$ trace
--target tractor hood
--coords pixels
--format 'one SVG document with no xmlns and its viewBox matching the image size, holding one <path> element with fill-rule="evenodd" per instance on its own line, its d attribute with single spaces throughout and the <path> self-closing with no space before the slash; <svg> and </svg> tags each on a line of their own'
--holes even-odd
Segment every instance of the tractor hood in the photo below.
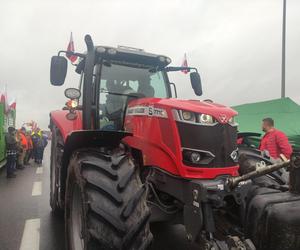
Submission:
<svg viewBox="0 0 300 250">
<path fill-rule="evenodd" d="M 232 109 L 223 105 L 218 104 L 204 101 L 196 100 L 183 100 L 171 98 L 166 99 L 156 98 L 143 98 L 136 100 L 132 101 L 129 106 L 142 105 L 152 105 L 163 108 L 164 107 L 168 109 L 173 109 L 191 111 L 197 113 L 199 113 L 211 115 L 217 119 L 220 123 L 225 123 L 232 117 L 237 115 L 238 113 Z"/>
</svg>

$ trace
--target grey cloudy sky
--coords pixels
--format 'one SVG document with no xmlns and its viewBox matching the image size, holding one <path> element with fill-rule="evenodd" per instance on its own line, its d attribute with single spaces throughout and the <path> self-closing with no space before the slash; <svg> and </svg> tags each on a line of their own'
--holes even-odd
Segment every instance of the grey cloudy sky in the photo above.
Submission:
<svg viewBox="0 0 300 250">
<path fill-rule="evenodd" d="M 180 65 L 186 51 L 189 65 L 198 67 L 202 77 L 204 93 L 203 98 L 210 98 L 227 105 L 232 105 L 276 98 L 280 96 L 282 0 L 153 0 L 149 1 L 137 0 L 95 0 L 83 1 L 51 0 L 0 0 L 0 91 L 7 84 L 9 95 L 17 98 L 18 124 L 33 119 L 37 121 L 43 129 L 48 125 L 49 111 L 61 108 L 66 99 L 62 91 L 68 86 L 77 86 L 78 78 L 70 64 L 66 84 L 62 87 L 52 87 L 49 82 L 49 70 L 50 58 L 61 49 L 66 49 L 71 30 L 73 34 L 76 50 L 85 51 L 83 39 L 85 34 L 90 33 L 96 45 L 124 45 L 142 48 L 150 52 L 167 55 L 172 58 L 173 65 Z M 300 69 L 300 0 L 288 0 L 287 13 L 287 96 L 291 96 L 295 101 L 300 102 Z M 180 73 L 172 74 L 171 79 L 176 83 L 180 98 L 195 98 L 187 76 Z"/>
</svg>

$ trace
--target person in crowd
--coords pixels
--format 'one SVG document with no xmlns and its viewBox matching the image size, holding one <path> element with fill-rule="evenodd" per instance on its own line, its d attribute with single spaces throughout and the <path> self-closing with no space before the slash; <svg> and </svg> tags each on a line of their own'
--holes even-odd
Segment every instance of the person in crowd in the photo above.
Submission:
<svg viewBox="0 0 300 250">
<path fill-rule="evenodd" d="M 25 157 L 28 147 L 26 136 L 26 129 L 23 127 L 18 131 L 17 136 L 19 144 L 18 161 L 17 168 L 22 169 L 24 169 L 24 161 Z"/>
<path fill-rule="evenodd" d="M 8 132 L 5 137 L 6 146 L 7 162 L 6 164 L 7 178 L 15 178 L 16 176 L 15 172 L 17 156 L 17 145 L 15 129 L 14 127 L 9 127 L 8 130 Z"/>
<path fill-rule="evenodd" d="M 33 148 L 33 144 L 31 136 L 31 134 L 29 131 L 27 134 L 26 132 L 26 136 L 28 148 L 26 153 L 24 163 L 25 165 L 29 165 L 29 162 L 32 157 Z"/>
<path fill-rule="evenodd" d="M 42 163 L 44 155 L 44 151 L 46 147 L 48 144 L 48 137 L 46 133 L 42 132 L 42 146 L 41 159 L 41 163 Z"/>
<path fill-rule="evenodd" d="M 40 131 L 38 127 L 37 129 L 33 131 L 31 136 L 33 147 L 33 152 L 32 152 L 35 163 L 38 163 L 38 146 L 40 142 L 41 133 L 40 135 L 39 131 Z"/>
<path fill-rule="evenodd" d="M 43 160 L 43 157 L 44 149 L 46 145 L 45 140 L 43 136 L 42 131 L 38 128 L 36 132 L 38 136 L 37 138 L 38 138 L 36 145 L 36 153 L 37 159 L 36 163 L 41 165 Z"/>
<path fill-rule="evenodd" d="M 283 132 L 279 130 L 274 127 L 274 120 L 271 118 L 264 118 L 262 121 L 262 129 L 265 133 L 260 143 L 259 149 L 262 151 L 268 151 L 271 157 L 275 159 L 280 159 L 280 155 L 282 154 L 288 159 L 289 159 L 293 151 L 291 145 L 290 145 L 287 137 Z"/>
</svg>

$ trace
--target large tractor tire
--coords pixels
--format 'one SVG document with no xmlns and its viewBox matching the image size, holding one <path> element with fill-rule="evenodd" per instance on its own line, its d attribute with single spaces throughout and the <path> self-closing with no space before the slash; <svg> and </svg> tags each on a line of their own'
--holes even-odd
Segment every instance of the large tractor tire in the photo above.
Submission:
<svg viewBox="0 0 300 250">
<path fill-rule="evenodd" d="M 63 209 L 59 204 L 59 199 L 60 173 L 59 175 L 61 161 L 63 153 L 63 143 L 64 145 L 63 139 L 59 131 L 55 126 L 52 130 L 51 148 L 50 167 L 50 205 L 52 209 L 52 212 L 57 215 L 62 215 L 63 213 Z"/>
<path fill-rule="evenodd" d="M 137 169 L 130 156 L 121 147 L 111 151 L 105 150 L 98 151 L 92 148 L 79 150 L 74 153 L 70 160 L 68 171 L 67 185 L 65 203 L 65 212 L 66 242 L 68 250 L 138 250 L 147 249 L 151 243 L 152 239 L 152 235 L 149 228 L 149 223 L 150 211 L 146 203 L 146 188 L 141 182 Z"/>
</svg>

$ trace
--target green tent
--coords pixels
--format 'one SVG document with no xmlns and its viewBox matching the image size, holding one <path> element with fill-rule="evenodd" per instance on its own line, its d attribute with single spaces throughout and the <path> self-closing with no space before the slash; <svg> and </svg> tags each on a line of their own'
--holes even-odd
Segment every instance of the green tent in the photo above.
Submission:
<svg viewBox="0 0 300 250">
<path fill-rule="evenodd" d="M 239 112 L 237 119 L 238 124 L 239 122 L 239 132 L 255 132 L 262 133 L 261 129 L 261 125 L 262 119 L 266 117 L 270 117 L 274 119 L 276 128 L 286 133 L 288 137 L 290 142 L 296 150 L 300 149 L 300 106 L 289 98 L 285 98 L 281 99 L 277 99 L 268 101 L 246 104 L 235 106 L 232 108 Z"/>
</svg>

